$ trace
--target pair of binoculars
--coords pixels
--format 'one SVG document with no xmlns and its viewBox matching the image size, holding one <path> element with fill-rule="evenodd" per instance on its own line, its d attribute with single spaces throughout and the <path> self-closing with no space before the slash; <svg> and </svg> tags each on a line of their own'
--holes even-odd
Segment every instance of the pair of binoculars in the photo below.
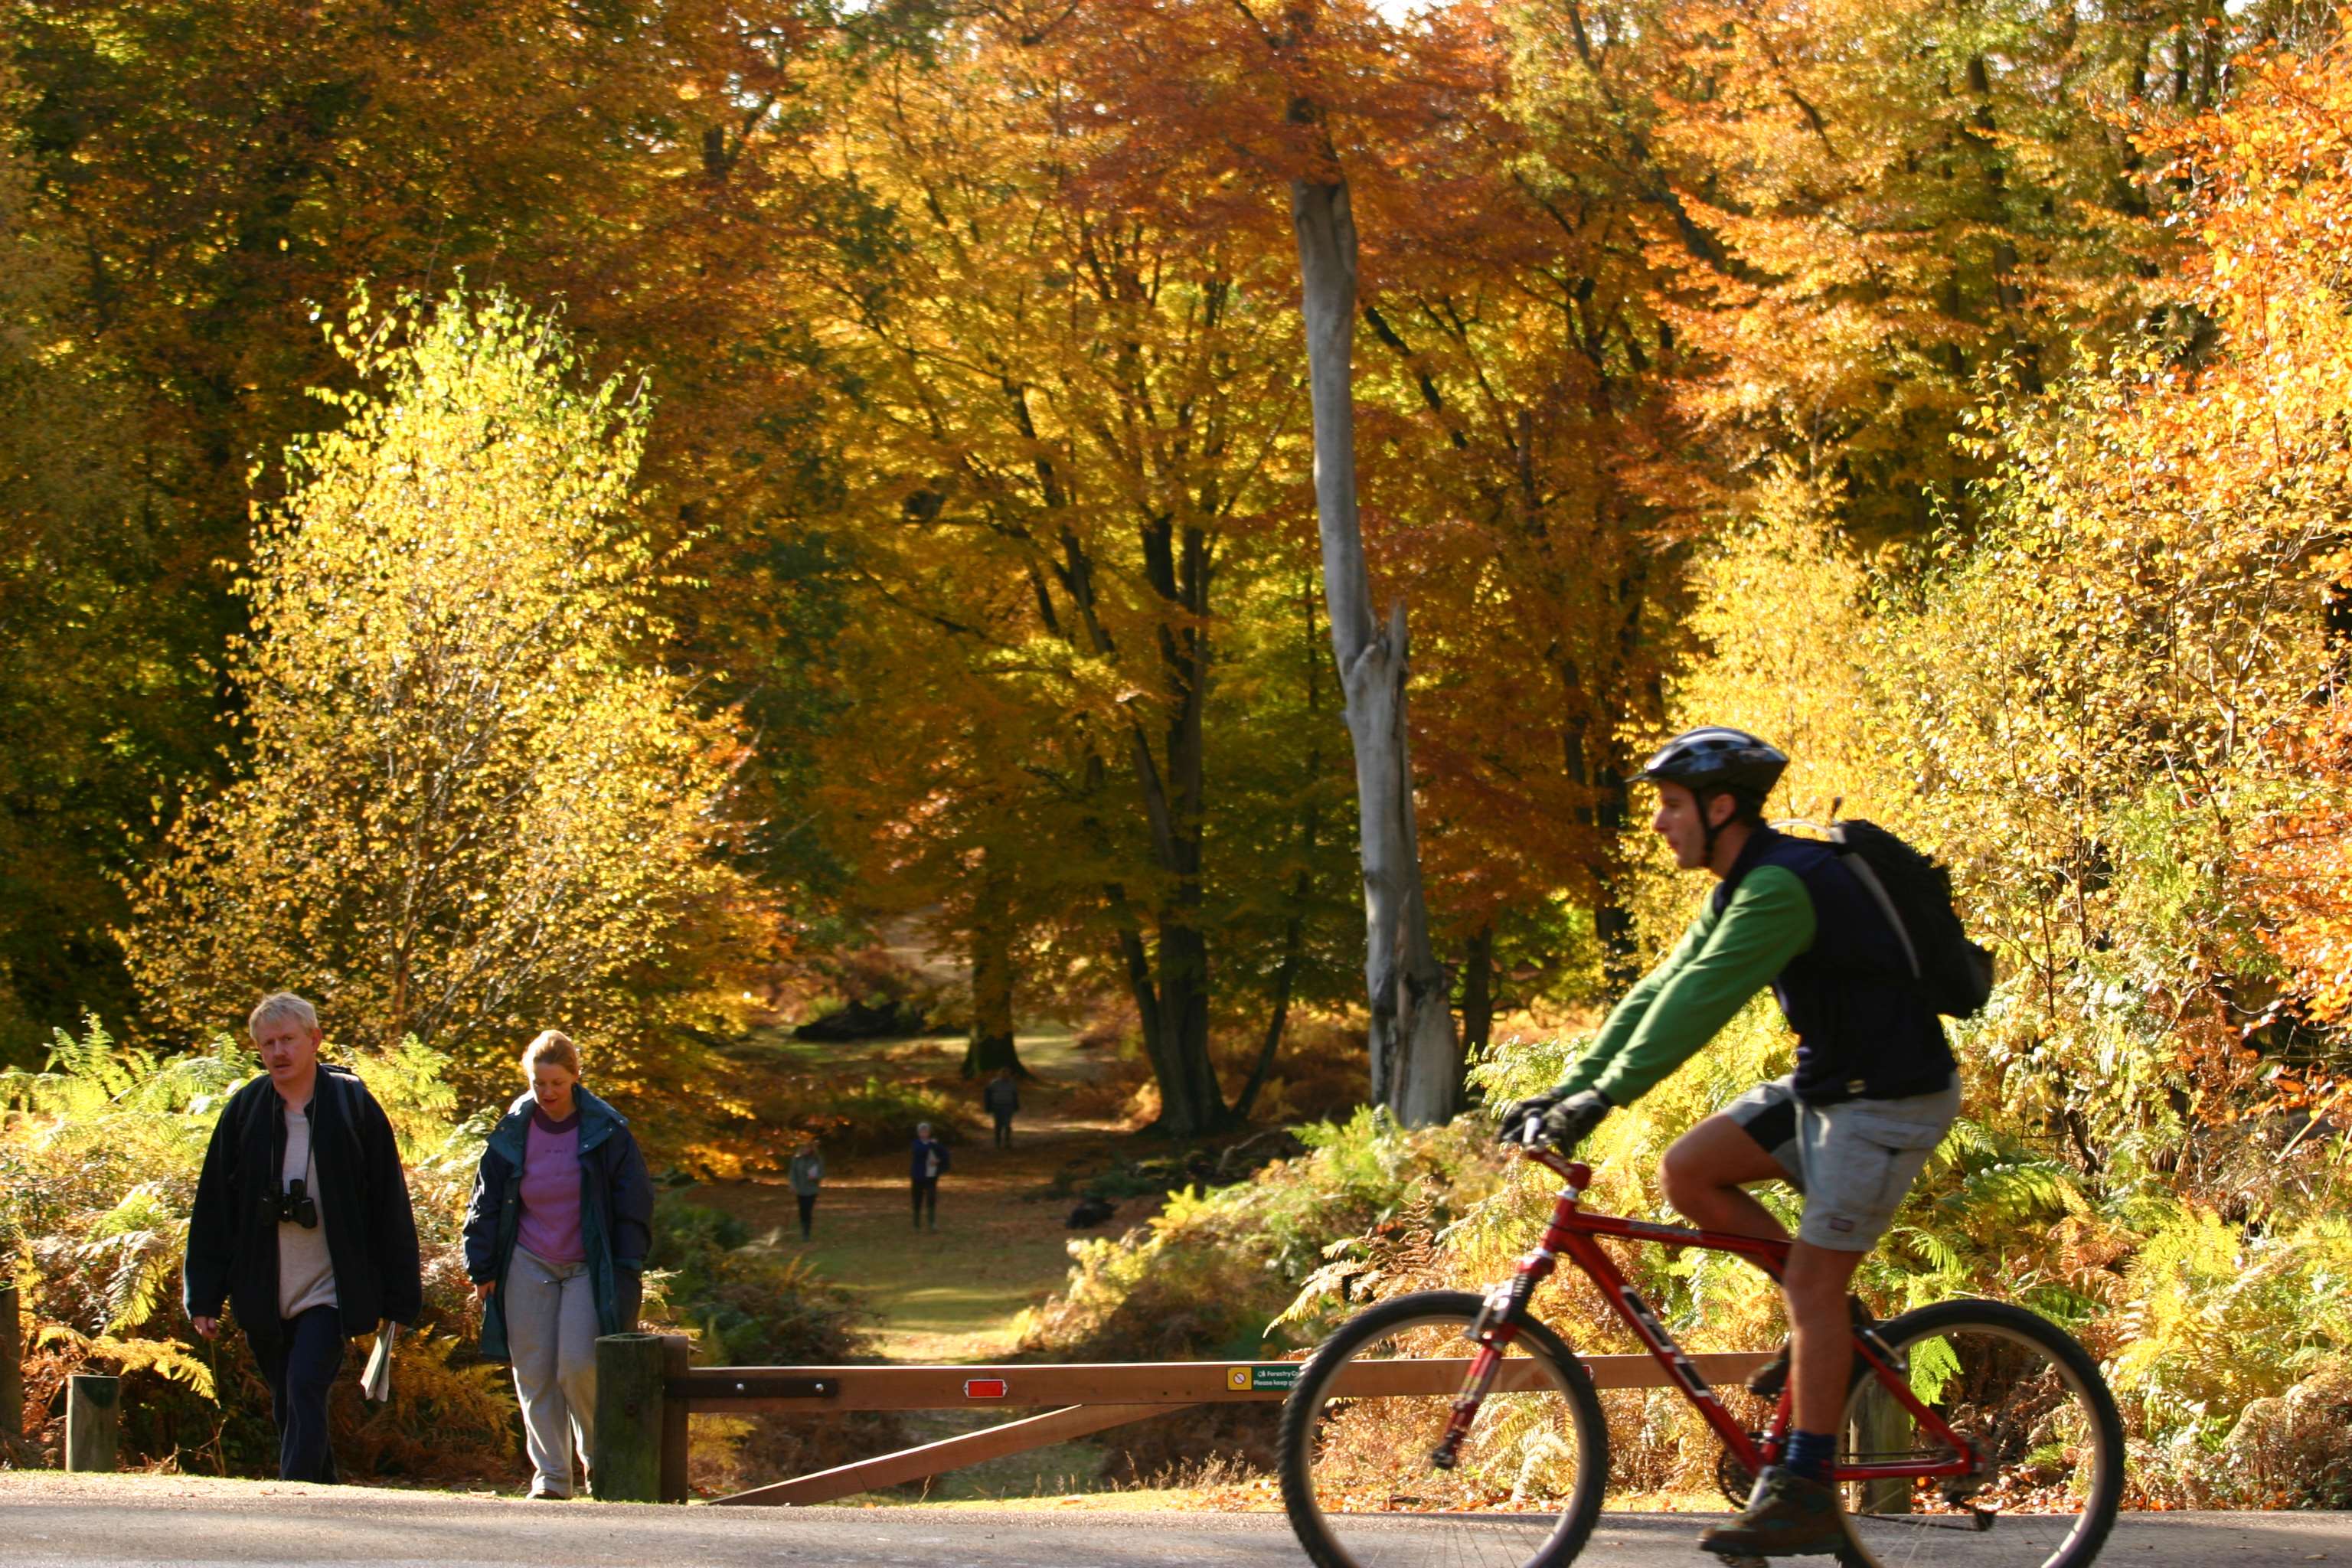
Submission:
<svg viewBox="0 0 2352 1568">
<path fill-rule="evenodd" d="M 320 1225 L 316 1199 L 307 1193 L 305 1179 L 294 1178 L 289 1183 L 287 1190 L 278 1196 L 277 1217 L 280 1223 L 293 1223 L 304 1228 L 315 1228 Z"/>
</svg>

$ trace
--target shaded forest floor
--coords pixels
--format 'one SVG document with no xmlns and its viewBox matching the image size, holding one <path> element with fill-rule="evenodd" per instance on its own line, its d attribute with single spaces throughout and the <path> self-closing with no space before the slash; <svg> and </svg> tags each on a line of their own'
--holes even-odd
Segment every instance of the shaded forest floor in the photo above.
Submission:
<svg viewBox="0 0 2352 1568">
<path fill-rule="evenodd" d="M 793 1190 L 782 1175 L 701 1184 L 690 1196 L 744 1220 L 762 1243 L 806 1258 L 828 1278 L 853 1289 L 874 1318 L 868 1335 L 880 1359 L 901 1363 L 976 1363 L 1004 1357 L 1015 1347 L 1017 1316 L 1061 1289 L 1069 1268 L 1068 1243 L 1076 1237 L 1114 1234 L 1159 1212 L 1158 1194 L 1122 1198 L 1111 1220 L 1092 1231 L 1072 1231 L 1065 1224 L 1088 1175 L 1146 1151 L 1122 1123 L 1073 1102 L 1103 1074 L 1100 1055 L 1079 1048 L 1069 1030 L 1049 1027 L 1017 1038 L 1021 1058 L 1034 1077 L 1024 1083 L 1013 1148 L 995 1150 L 985 1128 L 952 1148 L 950 1170 L 940 1183 L 937 1231 L 915 1229 L 911 1222 L 908 1154 L 902 1147 L 862 1156 L 829 1151 L 811 1241 L 801 1241 Z M 852 1500 L 866 1503 L 1017 1499 L 1099 1492 L 1107 1441 L 1058 1444 L 942 1475 L 924 1489 Z M 770 1054 L 794 1073 L 818 1072 L 850 1082 L 876 1073 L 955 1085 L 977 1109 L 981 1086 L 957 1077 L 963 1049 L 961 1038 L 809 1045 L 776 1030 L 753 1037 L 738 1058 Z M 908 1418 L 913 1441 L 929 1442 L 995 1423 L 1003 1413 L 919 1412 Z"/>
<path fill-rule="evenodd" d="M 1021 1058 L 1036 1078 L 1024 1083 L 1013 1148 L 995 1150 L 985 1129 L 952 1148 L 950 1172 L 940 1181 L 937 1231 L 911 1226 L 908 1156 L 902 1147 L 874 1154 L 825 1153 L 826 1171 L 811 1242 L 801 1242 L 793 1191 L 782 1174 L 700 1185 L 691 1197 L 744 1220 L 758 1237 L 789 1255 L 803 1255 L 827 1277 L 856 1290 L 878 1321 L 871 1335 L 881 1358 L 902 1363 L 983 1362 L 1012 1351 L 1017 1313 L 1060 1289 L 1069 1265 L 1067 1244 L 1076 1236 L 1110 1234 L 1149 1218 L 1160 1205 L 1158 1196 L 1123 1198 L 1111 1220 L 1094 1232 L 1071 1232 L 1065 1223 L 1087 1176 L 1135 1152 L 1136 1139 L 1118 1122 L 1068 1104 L 1101 1071 L 1097 1055 L 1080 1049 L 1067 1030 L 1049 1029 L 1019 1037 Z M 956 1077 L 963 1048 L 960 1038 L 808 1046 L 776 1032 L 755 1037 L 750 1050 L 772 1053 L 797 1072 L 819 1071 L 850 1082 L 877 1072 L 958 1086 L 977 1110 L 981 1085 Z"/>
</svg>

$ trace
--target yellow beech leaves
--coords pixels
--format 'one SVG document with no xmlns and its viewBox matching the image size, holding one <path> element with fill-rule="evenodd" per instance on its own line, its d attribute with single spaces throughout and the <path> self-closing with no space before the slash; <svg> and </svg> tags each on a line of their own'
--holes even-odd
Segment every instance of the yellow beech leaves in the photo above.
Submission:
<svg viewBox="0 0 2352 1568">
<path fill-rule="evenodd" d="M 722 724 L 696 717 L 661 660 L 663 625 L 653 605 L 661 563 L 635 513 L 633 484 L 650 406 L 641 382 L 583 377 L 559 321 L 497 296 L 452 295 L 374 315 L 362 301 L 331 337 L 362 387 L 334 397 L 342 423 L 289 450 L 289 500 L 257 516 L 254 563 L 244 584 L 255 626 L 231 656 L 249 748 L 231 786 L 183 816 L 168 858 L 142 883 L 127 942 L 135 972 L 173 1021 L 194 1033 L 236 1015 L 245 998 L 289 984 L 316 995 L 343 1041 L 389 1047 L 410 1036 L 478 1064 L 502 1059 L 540 1027 L 565 1026 L 607 1046 L 645 1024 L 645 966 L 708 963 L 682 937 L 743 893 L 712 856 L 733 743 Z M 651 989 L 677 991 L 714 978 L 685 970 Z"/>
</svg>

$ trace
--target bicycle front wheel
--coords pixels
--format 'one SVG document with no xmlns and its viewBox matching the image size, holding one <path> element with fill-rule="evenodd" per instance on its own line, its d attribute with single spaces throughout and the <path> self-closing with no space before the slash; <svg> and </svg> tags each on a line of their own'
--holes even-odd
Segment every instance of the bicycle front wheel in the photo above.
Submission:
<svg viewBox="0 0 2352 1568">
<path fill-rule="evenodd" d="M 1451 1468 L 1433 1462 L 1475 1346 L 1469 1337 L 1482 1299 L 1468 1292 L 1430 1291 L 1402 1296 L 1375 1306 L 1341 1325 L 1316 1352 L 1286 1401 L 1281 1429 L 1281 1480 L 1286 1511 L 1307 1555 L 1319 1568 L 1410 1568 L 1469 1563 L 1498 1568 L 1558 1568 L 1578 1554 L 1597 1520 L 1606 1479 L 1607 1437 L 1602 1411 L 1585 1368 L 1551 1331 L 1535 1322 L 1522 1324 Z"/>
<path fill-rule="evenodd" d="M 2124 1482 L 2123 1436 L 2116 1406 L 2094 1361 L 2068 1334 L 2032 1312 L 1999 1302 L 1959 1300 L 1906 1313 L 1874 1331 L 1903 1360 L 1911 1393 L 1974 1449 L 1979 1464 L 1970 1476 L 1847 1482 L 1841 1489 L 1851 1550 L 1844 1560 L 1862 1568 L 2086 1568 L 2114 1524 Z M 1874 1376 L 1858 1385 L 1847 1406 L 1840 1464 L 1937 1462 L 1956 1456 L 1951 1445 L 1925 1426 Z"/>
</svg>

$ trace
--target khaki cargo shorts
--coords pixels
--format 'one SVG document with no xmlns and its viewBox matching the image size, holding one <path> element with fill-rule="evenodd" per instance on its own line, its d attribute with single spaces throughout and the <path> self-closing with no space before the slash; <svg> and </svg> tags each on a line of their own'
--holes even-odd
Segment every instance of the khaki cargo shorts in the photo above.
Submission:
<svg viewBox="0 0 2352 1568">
<path fill-rule="evenodd" d="M 1790 1077 L 1760 1084 L 1722 1110 L 1774 1158 L 1788 1183 L 1806 1196 L 1799 1238 L 1820 1247 L 1843 1251 L 1867 1252 L 1884 1237 L 1906 1194 L 1958 1112 L 1961 1094 L 1957 1080 L 1940 1091 L 1897 1099 L 1857 1099 L 1823 1106 L 1807 1105 L 1797 1098 Z"/>
</svg>

